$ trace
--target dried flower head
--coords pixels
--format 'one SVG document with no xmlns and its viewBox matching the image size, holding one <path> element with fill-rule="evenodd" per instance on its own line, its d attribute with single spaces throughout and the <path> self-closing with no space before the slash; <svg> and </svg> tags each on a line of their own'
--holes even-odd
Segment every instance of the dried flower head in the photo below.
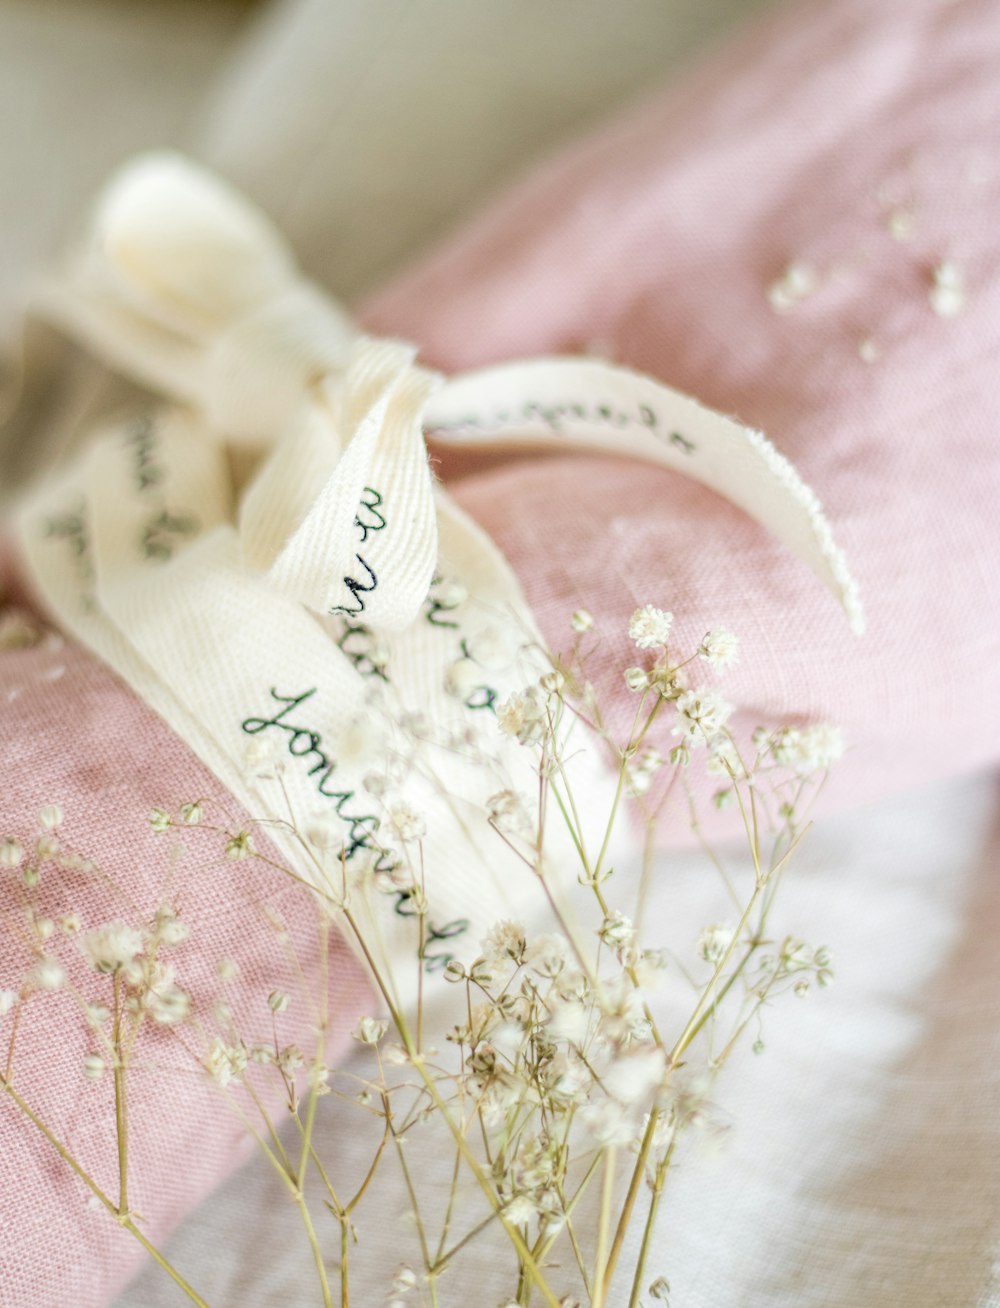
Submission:
<svg viewBox="0 0 1000 1308">
<path fill-rule="evenodd" d="M 669 612 L 647 604 L 634 612 L 629 622 L 628 629 L 629 636 L 640 650 L 666 646 L 674 616 Z"/>
<path fill-rule="evenodd" d="M 58 829 L 61 825 L 63 821 L 63 812 L 60 806 L 56 804 L 47 804 L 39 811 L 38 818 L 40 824 L 46 831 L 53 831 Z"/>
<path fill-rule="evenodd" d="M 11 836 L 0 840 L 0 867 L 16 868 L 20 865 L 24 857 L 24 850 L 20 843 Z"/>
<path fill-rule="evenodd" d="M 80 947 L 90 963 L 99 973 L 113 973 L 131 964 L 144 948 L 144 940 L 141 932 L 119 921 L 115 921 L 89 930 L 80 939 Z"/>
<path fill-rule="evenodd" d="M 426 835 L 427 827 L 423 815 L 407 802 L 401 801 L 393 805 L 387 816 L 387 827 L 400 843 L 414 843 L 420 841 Z"/>
<path fill-rule="evenodd" d="M 841 729 L 829 724 L 817 724 L 806 727 L 785 727 L 775 734 L 773 741 L 773 756 L 776 762 L 800 775 L 826 770 L 842 757 L 846 747 Z"/>
<path fill-rule="evenodd" d="M 739 649 L 739 638 L 732 632 L 722 627 L 711 630 L 705 634 L 697 651 L 698 656 L 712 667 L 723 668 L 733 665 L 738 661 Z"/>
<path fill-rule="evenodd" d="M 689 745 L 697 746 L 705 744 L 712 740 L 724 729 L 734 707 L 715 691 L 702 687 L 684 692 L 676 701 L 677 719 L 674 734 L 682 736 Z"/>
<path fill-rule="evenodd" d="M 544 702 L 538 687 L 530 686 L 522 693 L 515 692 L 497 707 L 496 713 L 497 723 L 502 733 L 515 738 L 520 744 L 528 744 L 538 742 L 544 734 L 547 721 Z"/>
</svg>

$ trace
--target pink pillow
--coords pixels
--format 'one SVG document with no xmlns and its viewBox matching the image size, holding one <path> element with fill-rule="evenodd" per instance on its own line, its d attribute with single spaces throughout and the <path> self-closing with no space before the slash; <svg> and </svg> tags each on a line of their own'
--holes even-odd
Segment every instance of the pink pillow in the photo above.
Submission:
<svg viewBox="0 0 1000 1308">
<path fill-rule="evenodd" d="M 603 458 L 566 457 L 485 465 L 447 455 L 442 468 L 454 496 L 484 525 L 514 565 L 546 635 L 557 648 L 567 642 L 569 613 L 585 604 L 611 637 L 603 664 L 605 691 L 629 707 L 617 670 L 630 661 L 625 626 L 634 607 L 648 601 L 673 610 L 681 639 L 695 644 L 708 626 L 724 623 L 743 637 L 742 661 L 724 682 L 747 727 L 806 716 L 841 723 L 854 750 L 824 792 L 827 807 L 862 801 L 996 760 L 1000 696 L 1000 467 L 996 439 L 1000 310 L 1000 168 L 995 159 L 1000 130 L 1000 9 L 988 0 L 943 5 L 940 0 L 824 0 L 779 17 L 679 87 L 545 167 L 414 270 L 369 302 L 363 315 L 369 328 L 419 341 L 431 362 L 450 371 L 512 357 L 596 348 L 765 430 L 819 494 L 861 588 L 869 619 L 868 636 L 856 642 L 834 603 L 794 558 L 726 501 L 669 471 Z"/>
<path fill-rule="evenodd" d="M 280 987 L 292 1001 L 278 1022 L 282 1040 L 312 1052 L 311 1015 L 288 952 L 294 950 L 306 975 L 319 976 L 319 945 L 315 911 L 304 891 L 259 863 L 228 860 L 220 838 L 193 830 L 184 840 L 186 855 L 174 859 L 175 835 L 152 832 L 149 810 L 204 798 L 208 815 L 226 812 L 237 827 L 246 819 L 229 795 L 149 709 L 90 654 L 50 633 L 38 646 L 0 651 L 0 841 L 12 837 L 31 852 L 40 829 L 35 816 L 44 805 L 59 804 L 66 817 L 58 834 L 63 852 L 77 851 L 100 869 L 45 867 L 38 891 L 40 913 L 53 919 L 76 910 L 85 929 L 118 919 L 146 921 L 168 900 L 192 932 L 171 954 L 179 983 L 205 1012 L 220 998 L 231 1007 L 237 1027 L 251 1039 L 268 1040 L 272 1026 L 266 996 Z M 102 1308 L 145 1257 L 137 1241 L 87 1201 L 90 1194 L 0 1091 L 0 1300 L 5 1308 Z M 156 1243 L 253 1148 L 240 1122 L 196 1064 L 202 1045 L 193 1028 L 157 1028 L 129 1082 L 131 1205 L 144 1216 L 143 1233 Z M 92 1082 L 84 1077 L 84 1059 L 96 1047 L 71 996 L 65 991 L 27 1001 L 15 1046 L 14 1085 L 60 1140 L 66 1142 L 111 1196 L 117 1199 L 114 1096 L 111 1072 Z M 0 867 L 0 992 L 17 989 L 34 962 L 25 942 L 22 868 Z M 358 1016 L 375 1010 L 367 981 L 345 944 L 333 939 L 330 1062 L 342 1053 Z M 67 962 L 70 981 L 86 998 L 108 1003 L 111 984 L 92 970 L 73 941 L 57 933 L 52 951 Z M 0 1071 L 6 1064 L 13 1013 L 0 1018 Z M 283 1098 L 273 1075 L 254 1084 L 269 1087 L 270 1108 L 279 1109 Z M 216 969 L 223 958 L 237 963 L 238 973 L 223 984 Z M 285 922 L 289 945 L 264 913 L 265 904 Z M 0 622 L 11 637 L 15 610 L 0 608 Z"/>
</svg>

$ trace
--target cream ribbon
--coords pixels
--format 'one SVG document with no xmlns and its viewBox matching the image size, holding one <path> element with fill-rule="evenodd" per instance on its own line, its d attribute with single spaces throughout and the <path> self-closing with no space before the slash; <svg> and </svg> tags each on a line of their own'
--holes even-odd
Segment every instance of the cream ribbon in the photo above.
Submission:
<svg viewBox="0 0 1000 1308">
<path fill-rule="evenodd" d="M 339 846 L 346 849 L 354 902 L 362 906 L 404 1002 L 415 990 L 414 880 L 424 883 L 430 906 L 423 967 L 438 975 L 451 955 L 473 955 L 477 936 L 502 915 L 530 915 L 543 899 L 535 878 L 488 830 L 484 804 L 497 790 L 532 791 L 534 766 L 527 751 L 500 738 L 493 720 L 494 703 L 545 671 L 538 633 L 515 577 L 492 543 L 432 481 L 423 436 L 467 446 L 515 441 L 628 455 L 683 471 L 725 495 L 784 540 L 840 599 L 856 631 L 864 623 L 856 589 L 813 493 L 764 437 L 639 374 L 587 359 L 539 359 L 443 378 L 418 366 L 411 346 L 359 336 L 341 309 L 300 276 L 283 241 L 258 211 L 219 181 L 177 155 L 152 155 L 129 165 L 109 184 L 82 245 L 64 272 L 41 287 L 34 308 L 117 370 L 168 401 L 97 434 L 77 464 L 40 487 L 19 513 L 19 535 L 34 578 L 57 618 L 131 683 L 273 835 L 301 873 L 327 888 L 340 882 Z M 427 815 L 422 860 L 402 814 L 403 803 Z M 604 783 L 594 766 L 578 762 L 580 791 L 593 795 Z M 232 469 L 247 460 L 256 468 L 244 485 Z M 554 836 L 552 867 L 564 853 Z M 371 760 L 389 757 L 376 777 Z"/>
</svg>

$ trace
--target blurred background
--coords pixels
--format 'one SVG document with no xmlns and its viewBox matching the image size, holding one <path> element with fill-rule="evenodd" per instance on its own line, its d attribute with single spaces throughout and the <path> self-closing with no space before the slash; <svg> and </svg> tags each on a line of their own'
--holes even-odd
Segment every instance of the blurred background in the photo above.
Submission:
<svg viewBox="0 0 1000 1308">
<path fill-rule="evenodd" d="M 531 163 L 666 78 L 683 60 L 765 6 L 765 0 L 339 0 L 0 0 L 0 341 L 10 343 L 21 293 L 32 270 L 54 251 L 88 198 L 115 163 L 140 148 L 176 143 L 206 158 L 247 188 L 280 219 L 310 269 L 345 299 L 356 298 Z"/>
</svg>

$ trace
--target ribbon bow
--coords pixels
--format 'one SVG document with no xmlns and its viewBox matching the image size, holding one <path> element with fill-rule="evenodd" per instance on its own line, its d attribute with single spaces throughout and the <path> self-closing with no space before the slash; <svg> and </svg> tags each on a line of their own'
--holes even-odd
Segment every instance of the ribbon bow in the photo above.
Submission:
<svg viewBox="0 0 1000 1308">
<path fill-rule="evenodd" d="M 512 439 L 625 454 L 687 472 L 743 507 L 791 546 L 839 597 L 857 629 L 862 616 L 853 582 L 813 494 L 765 438 L 646 377 L 591 360 L 540 358 L 444 379 L 417 366 L 411 345 L 362 338 L 336 304 L 301 278 L 283 241 L 259 213 L 226 186 L 177 156 L 152 156 L 128 166 L 110 185 L 69 268 L 43 288 L 34 306 L 114 367 L 171 401 L 100 430 L 75 463 L 41 485 L 22 506 L 17 523 L 25 559 L 54 615 L 156 709 L 252 814 L 262 817 L 293 866 L 304 866 L 300 834 L 318 820 L 324 832 L 302 870 L 330 893 L 358 895 L 401 990 L 413 985 L 412 895 L 404 850 L 394 848 L 393 802 L 415 805 L 426 814 L 427 932 L 421 965 L 441 972 L 455 951 L 506 913 L 528 916 L 546 896 L 521 860 L 493 843 L 486 816 L 491 795 L 531 791 L 538 781 L 528 752 L 500 737 L 491 719 L 495 703 L 541 678 L 540 640 L 514 574 L 491 541 L 432 481 L 423 436 L 475 445 Z M 600 813 L 604 772 L 580 757 L 579 810 Z M 249 446 L 256 464 L 248 483 L 233 475 L 237 446 Z M 359 727 L 379 734 L 377 776 L 359 745 Z M 552 868 L 573 865 L 554 851 Z"/>
<path fill-rule="evenodd" d="M 331 298 L 303 279 L 285 242 L 262 214 L 225 184 L 178 155 L 154 154 L 129 164 L 111 181 L 96 210 L 89 234 L 65 276 L 42 287 L 37 309 L 83 341 L 113 367 L 197 412 L 217 438 L 272 448 L 272 453 L 241 502 L 239 518 L 244 558 L 275 586 L 319 614 L 349 614 L 385 631 L 405 629 L 420 611 L 438 561 L 436 513 L 423 433 L 454 443 L 492 446 L 508 437 L 566 448 L 580 447 L 639 458 L 686 472 L 739 505 L 783 540 L 840 599 L 856 632 L 864 628 L 857 590 L 815 496 L 765 437 L 644 376 L 591 359 L 539 359 L 443 378 L 418 367 L 411 346 L 361 337 Z"/>
</svg>

